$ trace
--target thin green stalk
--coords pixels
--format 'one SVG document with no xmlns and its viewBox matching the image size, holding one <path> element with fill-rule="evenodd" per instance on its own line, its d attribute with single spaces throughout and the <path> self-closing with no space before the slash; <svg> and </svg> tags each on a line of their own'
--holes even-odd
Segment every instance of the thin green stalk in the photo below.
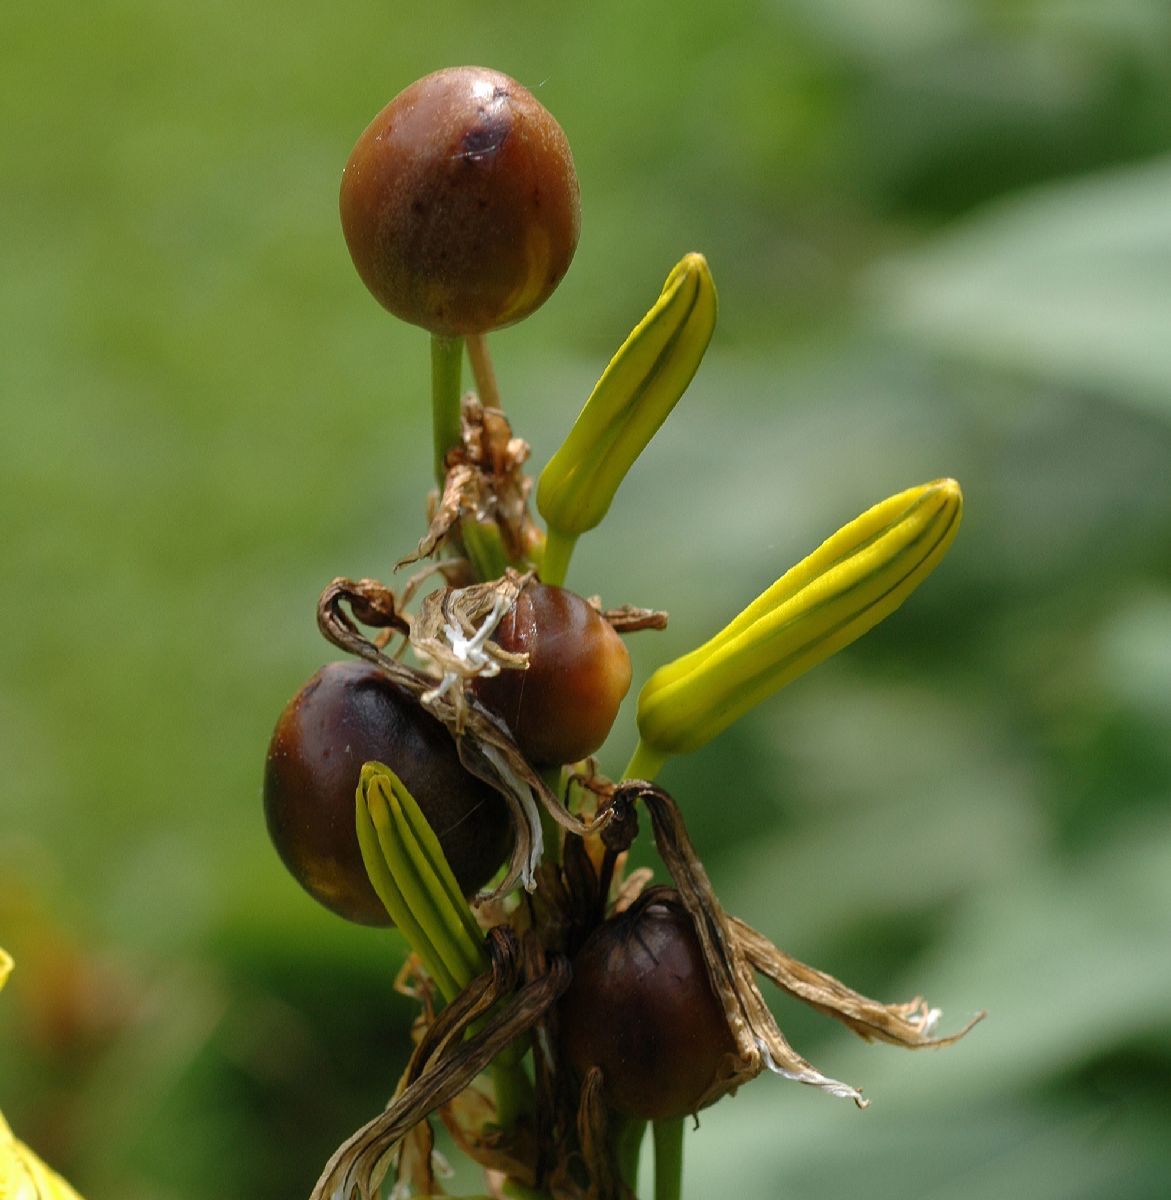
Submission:
<svg viewBox="0 0 1171 1200">
<path fill-rule="evenodd" d="M 629 763 L 622 775 L 622 781 L 636 779 L 652 781 L 667 760 L 667 756 L 658 753 L 650 749 L 640 740 Z"/>
<path fill-rule="evenodd" d="M 622 1180 L 630 1190 L 636 1196 L 641 1145 L 646 1129 L 646 1121 L 635 1118 L 621 1117 L 614 1113 L 610 1136 L 610 1143 L 615 1164 Z"/>
<path fill-rule="evenodd" d="M 462 359 L 464 339 L 458 336 L 449 338 L 438 335 L 431 335 L 431 376 L 435 474 L 439 487 L 443 488 L 446 473 L 445 460 L 448 450 L 461 443 L 461 429 L 460 412 Z"/>
<path fill-rule="evenodd" d="M 654 1200 L 681 1200 L 684 1118 L 656 1120 L 653 1124 L 654 1162 L 655 1166 L 654 1183 Z"/>
<path fill-rule="evenodd" d="M 502 409 L 500 395 L 485 333 L 468 334 L 467 341 L 467 350 L 480 401 L 485 408 Z"/>
<path fill-rule="evenodd" d="M 551 586 L 562 586 L 566 577 L 570 560 L 577 540 L 577 534 L 563 534 L 551 526 L 547 531 L 545 545 L 539 573 L 542 582 Z"/>
<path fill-rule="evenodd" d="M 521 1115 L 530 1115 L 534 1108 L 534 1095 L 532 1085 L 520 1062 L 502 1062 L 499 1056 L 491 1065 L 489 1069 L 493 1084 L 496 1106 L 496 1123 L 503 1131 L 512 1131 Z"/>
<path fill-rule="evenodd" d="M 472 565 L 478 579 L 484 581 L 498 579 L 503 575 L 509 563 L 499 528 L 494 521 L 479 522 L 474 516 L 468 516 L 460 524 L 460 534 L 466 555 Z"/>
</svg>

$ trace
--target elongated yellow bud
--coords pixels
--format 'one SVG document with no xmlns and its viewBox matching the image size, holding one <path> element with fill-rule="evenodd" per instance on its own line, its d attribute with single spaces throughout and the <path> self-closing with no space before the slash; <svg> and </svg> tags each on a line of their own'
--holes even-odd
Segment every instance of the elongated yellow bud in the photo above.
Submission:
<svg viewBox="0 0 1171 1200">
<path fill-rule="evenodd" d="M 779 579 L 706 644 L 654 672 L 641 691 L 637 716 L 641 741 L 628 774 L 641 777 L 653 774 L 668 756 L 694 751 L 770 694 L 847 645 L 894 611 L 940 560 L 956 533 L 962 510 L 962 494 L 955 480 L 942 479 L 903 491 L 862 513 Z"/>
<path fill-rule="evenodd" d="M 356 792 L 356 827 L 364 864 L 373 885 L 395 923 L 421 959 L 448 1002 L 488 967 L 480 930 L 443 853 L 438 840 L 413 797 L 394 772 L 382 764 L 370 761 L 363 766 Z"/>
<path fill-rule="evenodd" d="M 0 1200 L 82 1200 L 77 1192 L 63 1179 L 48 1167 L 27 1145 L 15 1138 L 4 1117 L 0 1113 Z M 0 989 L 2 989 L 13 965 L 11 957 L 0 947 Z"/>
<path fill-rule="evenodd" d="M 560 583 L 575 538 L 602 521 L 624 476 L 690 384 L 711 338 L 717 314 L 716 290 L 704 256 L 691 252 L 669 274 L 658 300 L 620 347 L 596 385 L 566 439 L 542 472 L 537 487 L 537 507 L 549 527 L 550 539 L 542 579 L 548 583 Z"/>
</svg>

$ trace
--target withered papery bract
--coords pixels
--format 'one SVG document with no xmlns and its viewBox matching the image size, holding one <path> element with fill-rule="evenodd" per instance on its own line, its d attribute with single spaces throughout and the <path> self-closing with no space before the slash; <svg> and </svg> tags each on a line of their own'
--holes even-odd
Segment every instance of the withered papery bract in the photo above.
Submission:
<svg viewBox="0 0 1171 1200">
<path fill-rule="evenodd" d="M 954 1043 L 985 1015 L 981 1012 L 956 1034 L 944 1037 L 931 1036 L 939 1015 L 918 998 L 906 1004 L 885 1005 L 862 996 L 830 976 L 791 958 L 746 924 L 725 915 L 692 844 L 676 802 L 662 788 L 636 780 L 620 786 L 613 797 L 614 806 L 640 799 L 650 811 L 658 850 L 696 924 L 713 986 L 723 1001 L 728 1022 L 740 1052 L 740 1062 L 725 1080 L 716 1082 L 705 1104 L 766 1070 L 867 1106 L 859 1089 L 824 1075 L 793 1050 L 777 1025 L 755 981 L 754 971 L 760 971 L 790 994 L 842 1022 L 866 1040 L 880 1040 L 909 1049 L 938 1048 Z"/>
<path fill-rule="evenodd" d="M 507 923 L 492 927 L 484 945 L 492 966 L 437 1015 L 427 1003 L 421 1039 L 391 1105 L 345 1142 L 329 1162 L 310 1200 L 369 1200 L 393 1162 L 396 1148 L 410 1135 L 398 1164 L 399 1179 L 424 1179 L 430 1168 L 418 1159 L 431 1145 L 430 1133 L 417 1127 L 440 1110 L 464 1151 L 488 1168 L 508 1164 L 510 1175 L 542 1189 L 554 1200 L 631 1200 L 632 1193 L 616 1171 L 609 1136 L 623 1117 L 607 1109 L 602 1072 L 594 1066 L 579 1080 L 556 1052 L 555 1007 L 571 981 L 571 965 L 564 952 L 579 944 L 586 930 L 599 920 L 599 891 L 631 895 L 611 873 L 638 832 L 633 810 L 640 801 L 651 815 L 656 844 L 699 939 L 711 985 L 721 1004 L 736 1053 L 724 1054 L 722 1071 L 694 1107 L 701 1109 L 767 1070 L 866 1106 L 859 1088 L 824 1075 L 791 1047 L 766 1006 L 754 976 L 758 971 L 789 994 L 846 1025 L 860 1037 L 912 1049 L 946 1047 L 965 1035 L 985 1014 L 979 1013 L 957 1033 L 937 1037 L 933 1031 L 940 1014 L 920 998 L 893 1006 L 867 998 L 831 976 L 792 958 L 747 924 L 725 913 L 695 852 L 678 806 L 666 790 L 640 780 L 605 789 L 596 818 L 566 838 L 562 866 L 542 863 L 536 908 L 513 910 L 512 920 L 526 929 L 520 938 Z M 492 1124 L 493 1101 L 489 1090 L 457 1100 L 498 1055 L 527 1035 L 535 1037 L 538 1091 L 534 1114 L 507 1135 Z M 543 1122 L 544 1136 L 534 1136 L 532 1121 Z"/>
</svg>

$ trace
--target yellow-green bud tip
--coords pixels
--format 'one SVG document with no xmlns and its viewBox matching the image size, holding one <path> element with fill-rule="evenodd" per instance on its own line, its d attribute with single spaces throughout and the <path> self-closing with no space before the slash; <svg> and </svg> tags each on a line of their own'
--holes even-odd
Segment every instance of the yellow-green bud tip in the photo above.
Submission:
<svg viewBox="0 0 1171 1200">
<path fill-rule="evenodd" d="M 394 922 L 428 970 L 446 999 L 450 1000 L 487 966 L 481 931 L 463 895 L 438 840 L 414 798 L 396 774 L 381 763 L 364 764 L 356 791 L 355 818 L 362 859 L 372 884 Z"/>
<path fill-rule="evenodd" d="M 710 340 L 717 316 L 717 296 L 705 256 L 695 252 L 685 255 L 670 272 L 657 299 L 614 356 L 584 406 L 566 440 L 541 473 L 536 492 L 537 506 L 560 549 L 551 554 L 549 566 L 542 576 L 546 582 L 559 582 L 574 538 L 601 522 L 622 480 L 691 382 Z"/>
<path fill-rule="evenodd" d="M 703 646 L 656 671 L 642 688 L 637 709 L 642 754 L 654 760 L 695 750 L 769 695 L 863 634 L 896 609 L 942 558 L 956 533 L 962 512 L 962 492 L 955 479 L 943 478 L 900 492 L 859 515 L 783 576 Z"/>
</svg>

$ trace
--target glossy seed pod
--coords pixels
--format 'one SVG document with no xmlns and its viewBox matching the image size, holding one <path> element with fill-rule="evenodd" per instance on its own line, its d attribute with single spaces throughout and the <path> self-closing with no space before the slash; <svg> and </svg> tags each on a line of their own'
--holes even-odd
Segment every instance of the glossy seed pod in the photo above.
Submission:
<svg viewBox="0 0 1171 1200">
<path fill-rule="evenodd" d="M 670 1119 L 691 1113 L 720 1094 L 712 1088 L 723 1075 L 726 1056 L 737 1052 L 721 1005 L 710 984 L 702 951 L 690 917 L 673 889 L 658 887 L 645 892 L 628 910 L 606 921 L 591 934 L 573 961 L 573 980 L 560 1005 L 561 1052 L 580 1077 L 592 1067 L 601 1069 L 606 1102 L 617 1111 L 644 1119 Z"/>
<path fill-rule="evenodd" d="M 411 84 L 378 114 L 358 139 L 343 173 L 339 206 L 344 234 L 358 274 L 379 302 L 400 318 L 444 337 L 483 332 L 518 321 L 542 305 L 563 277 L 576 249 L 580 223 L 579 187 L 570 149 L 562 128 L 526 88 L 502 73 L 476 66 L 442 69 Z"/>
<path fill-rule="evenodd" d="M 503 670 L 494 677 L 478 677 L 473 686 L 477 698 L 507 724 L 524 755 L 535 764 L 573 763 L 595 752 L 606 739 L 631 680 L 631 662 L 625 646 L 613 628 L 587 601 L 569 590 L 530 581 L 496 629 L 492 640 L 508 651 L 529 653 L 527 670 Z"/>
<path fill-rule="evenodd" d="M 463 769 L 448 730 L 373 665 L 357 661 L 330 663 L 317 672 L 291 700 L 276 725 L 266 760 L 263 793 L 268 830 L 281 859 L 301 885 L 322 904 L 349 920 L 370 925 L 389 925 L 391 920 L 369 881 L 363 865 L 355 828 L 355 793 L 363 763 L 376 760 L 392 767 L 416 800 L 436 835 L 461 888 L 469 895 L 487 882 L 506 857 L 513 837 L 506 804 L 495 791 Z"/>
</svg>

